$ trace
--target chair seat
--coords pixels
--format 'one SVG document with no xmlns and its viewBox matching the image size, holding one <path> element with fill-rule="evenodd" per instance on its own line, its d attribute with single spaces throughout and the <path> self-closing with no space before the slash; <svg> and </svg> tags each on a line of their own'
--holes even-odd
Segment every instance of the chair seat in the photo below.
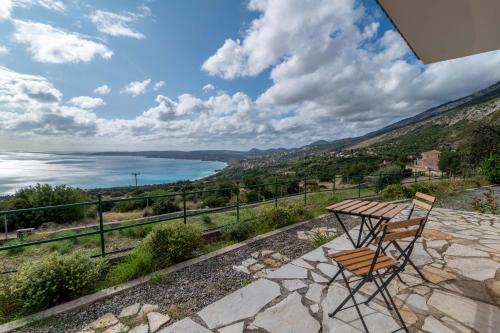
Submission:
<svg viewBox="0 0 500 333">
<path fill-rule="evenodd" d="M 360 248 L 341 251 L 337 253 L 329 255 L 331 259 L 341 265 L 346 269 L 356 275 L 363 276 L 368 274 L 376 252 L 366 247 L 364 248 Z M 391 257 L 381 254 L 380 253 L 375 263 L 373 271 L 376 272 L 380 270 L 396 266 L 399 262 Z"/>
</svg>

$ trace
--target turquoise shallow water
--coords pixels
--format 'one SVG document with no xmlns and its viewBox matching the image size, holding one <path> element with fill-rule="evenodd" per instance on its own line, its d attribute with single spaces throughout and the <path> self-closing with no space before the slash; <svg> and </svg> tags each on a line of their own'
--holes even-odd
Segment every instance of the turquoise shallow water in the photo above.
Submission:
<svg viewBox="0 0 500 333">
<path fill-rule="evenodd" d="M 180 180 L 193 180 L 208 176 L 225 167 L 225 163 L 221 162 L 175 159 L 150 158 L 126 156 L 100 156 L 78 155 L 66 155 L 46 153 L 26 153 L 0 152 L 0 195 L 13 194 L 17 189 L 38 183 L 47 183 L 53 185 L 65 184 L 69 186 L 74 186 L 86 189 L 125 186 L 134 185 L 134 178 L 131 172 L 139 172 L 138 181 L 139 185 L 144 185 L 176 182 Z"/>
</svg>

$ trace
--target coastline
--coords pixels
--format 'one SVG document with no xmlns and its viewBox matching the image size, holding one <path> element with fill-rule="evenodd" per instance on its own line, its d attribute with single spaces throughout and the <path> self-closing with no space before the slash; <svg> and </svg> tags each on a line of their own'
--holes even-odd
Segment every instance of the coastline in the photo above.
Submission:
<svg viewBox="0 0 500 333">
<path fill-rule="evenodd" d="M 137 189 L 148 190 L 162 187 L 171 186 L 177 183 L 186 183 L 201 182 L 215 176 L 224 170 L 230 165 L 229 161 L 189 158 L 174 158 L 167 156 L 146 156 L 135 154 L 131 155 L 118 153 L 108 155 L 104 153 L 94 154 L 96 153 L 68 152 L 1 152 L 5 155 L 17 154 L 21 156 L 11 159 L 0 160 L 8 165 L 19 160 L 44 166 L 38 169 L 32 166 L 18 169 L 11 168 L 11 173 L 4 176 L 5 191 L 0 192 L 0 199 L 11 197 L 19 189 L 39 184 L 65 185 L 91 193 L 102 191 L 109 192 L 121 190 L 129 190 L 136 187 L 132 182 L 126 179 L 130 172 L 137 171 L 142 173 L 142 184 L 137 185 Z M 99 156 L 111 158 L 112 164 L 104 160 L 104 167 L 99 165 L 89 167 L 85 166 L 91 162 L 99 163 Z M 23 171 L 31 174 L 26 182 L 17 184 L 14 179 L 23 177 Z M 117 184 L 106 184 L 104 180 L 119 177 L 119 181 L 110 181 Z M 41 155 L 27 158 L 23 154 Z M 140 159 L 156 160 L 158 161 L 149 163 Z M 82 156 L 82 161 L 73 161 L 72 157 L 77 159 Z M 69 158 L 66 160 L 58 160 L 58 156 Z M 47 169 L 49 169 L 51 179 L 47 177 Z M 85 161 L 84 156 L 89 157 L 89 161 Z M 71 183 L 75 174 L 75 182 Z M 39 169 L 43 172 L 38 176 Z M 88 183 L 85 178 L 88 173 Z M 163 159 L 167 162 L 158 162 Z M 205 163 L 209 165 L 204 168 Z M 123 180 L 123 185 L 119 183 Z M 104 186 L 99 186 L 102 182 Z"/>
</svg>

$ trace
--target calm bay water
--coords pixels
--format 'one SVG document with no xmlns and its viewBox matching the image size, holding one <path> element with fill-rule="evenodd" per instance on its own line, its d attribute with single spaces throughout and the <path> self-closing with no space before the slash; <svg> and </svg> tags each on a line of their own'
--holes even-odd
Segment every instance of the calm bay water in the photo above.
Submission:
<svg viewBox="0 0 500 333">
<path fill-rule="evenodd" d="M 132 172 L 139 172 L 138 181 L 139 185 L 170 183 L 182 180 L 193 180 L 208 176 L 225 167 L 225 163 L 221 162 L 175 159 L 152 158 L 125 156 L 100 156 L 78 155 L 66 155 L 46 153 L 26 153 L 0 152 L 0 195 L 13 194 L 17 189 L 39 183 L 55 185 L 64 184 L 87 189 L 135 185 L 135 181 Z"/>
</svg>

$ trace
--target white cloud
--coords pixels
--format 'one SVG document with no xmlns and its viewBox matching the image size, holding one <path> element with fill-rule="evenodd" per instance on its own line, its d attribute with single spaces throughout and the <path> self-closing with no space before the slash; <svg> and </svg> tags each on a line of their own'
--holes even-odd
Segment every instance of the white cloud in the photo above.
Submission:
<svg viewBox="0 0 500 333">
<path fill-rule="evenodd" d="M 94 109 L 98 107 L 106 104 L 106 103 L 103 99 L 99 98 L 95 98 L 87 96 L 76 96 L 78 97 L 74 97 L 68 101 L 68 104 L 84 109 Z"/>
<path fill-rule="evenodd" d="M 50 10 L 52 10 L 60 12 L 64 12 L 66 8 L 65 7 L 64 3 L 62 1 L 54 0 L 14 0 L 13 3 L 14 6 L 28 8 L 34 6 L 40 6 Z"/>
<path fill-rule="evenodd" d="M 34 137 L 58 135 L 83 136 L 96 135 L 100 121 L 94 113 L 75 107 L 69 107 L 61 105 L 62 93 L 57 89 L 44 77 L 18 73 L 7 68 L 0 67 L 0 115 L 0 132 L 15 135 L 25 135 Z"/>
<path fill-rule="evenodd" d="M 138 20 L 139 16 L 134 15 L 130 14 L 120 14 L 99 10 L 97 10 L 92 14 L 90 18 L 100 32 L 114 36 L 130 37 L 132 38 L 141 39 L 145 38 L 145 35 L 135 30 L 130 26 Z"/>
<path fill-rule="evenodd" d="M 14 20 L 15 31 L 14 36 L 14 40 L 20 43 L 29 45 L 28 49 L 35 61 L 47 63 L 72 63 L 87 62 L 91 61 L 94 57 L 99 56 L 105 59 L 110 59 L 113 53 L 107 46 L 99 42 L 92 40 L 85 36 L 75 33 L 66 31 L 47 24 L 16 20 Z"/>
<path fill-rule="evenodd" d="M 165 86 L 165 81 L 159 81 L 155 83 L 153 87 L 153 90 L 157 91 L 158 90 Z"/>
<path fill-rule="evenodd" d="M 202 69 L 211 75 L 216 75 L 226 79 L 257 76 L 270 69 L 271 86 L 257 98 L 255 105 L 257 109 L 270 110 L 269 125 L 284 138 L 292 134 L 295 145 L 320 138 L 336 138 L 363 134 L 441 103 L 463 96 L 500 80 L 500 72 L 491 70 L 500 66 L 500 51 L 425 66 L 414 58 L 402 38 L 394 31 L 379 32 L 380 25 L 357 0 L 336 1 L 322 0 L 251 0 L 248 4 L 249 9 L 258 13 L 258 18 L 252 21 L 240 39 L 229 39 L 211 56 L 202 64 Z M 287 110 L 287 114 L 276 116 L 282 110 Z"/>
<path fill-rule="evenodd" d="M 257 14 L 239 40 L 227 40 L 202 66 L 209 74 L 229 78 L 255 76 L 269 73 L 270 84 L 260 96 L 252 98 L 243 92 L 210 94 L 200 98 L 186 93 L 174 98 L 158 94 L 152 105 L 133 119 L 103 119 L 81 105 L 70 106 L 62 104 L 62 93 L 43 77 L 19 74 L 0 66 L 0 133 L 20 133 L 38 137 L 58 134 L 76 137 L 85 136 L 85 143 L 92 138 L 102 143 L 113 142 L 116 148 L 129 148 L 132 144 L 165 149 L 176 147 L 231 147 L 301 145 L 322 138 L 330 139 L 360 135 L 444 102 L 463 96 L 500 80 L 500 51 L 425 66 L 413 57 L 402 39 L 392 30 L 385 32 L 374 18 L 356 0 L 251 0 L 248 7 Z M 135 96 L 145 93 L 149 87 L 154 85 L 150 79 L 128 83 L 121 92 Z M 203 90 L 210 90 L 207 84 Z"/>
<path fill-rule="evenodd" d="M 207 84 L 202 87 L 203 92 L 207 93 L 214 90 L 215 88 L 215 86 L 211 84 Z"/>
<path fill-rule="evenodd" d="M 110 93 L 111 92 L 111 88 L 107 85 L 102 85 L 93 90 L 93 91 L 95 94 L 106 95 Z"/>
<path fill-rule="evenodd" d="M 6 46 L 0 45 L 0 55 L 4 55 L 9 54 L 9 50 Z"/>
<path fill-rule="evenodd" d="M 121 92 L 122 93 L 126 93 L 131 95 L 134 97 L 145 93 L 147 89 L 147 88 L 151 82 L 151 79 L 147 79 L 143 81 L 135 81 L 131 82 L 125 86 Z"/>
<path fill-rule="evenodd" d="M 0 1 L 0 20 L 2 20 L 10 18 L 12 9 L 12 1 L 10 0 L 4 0 Z"/>
</svg>

